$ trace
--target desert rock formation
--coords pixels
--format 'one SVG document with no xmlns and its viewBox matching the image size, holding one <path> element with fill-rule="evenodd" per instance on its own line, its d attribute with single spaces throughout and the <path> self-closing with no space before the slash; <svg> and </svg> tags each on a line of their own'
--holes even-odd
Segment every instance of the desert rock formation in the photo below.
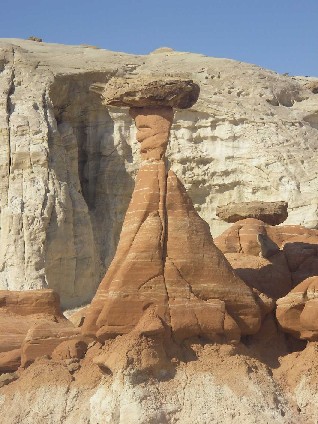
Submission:
<svg viewBox="0 0 318 424">
<path fill-rule="evenodd" d="M 216 215 L 221 219 L 229 223 L 234 223 L 240 220 L 248 218 L 254 218 L 262 221 L 270 225 L 277 225 L 283 223 L 287 219 L 288 215 L 288 206 L 287 202 L 270 202 L 252 201 L 254 202 L 235 203 L 231 203 L 226 205 L 218 206 L 216 209 Z"/>
<path fill-rule="evenodd" d="M 290 290 L 302 281 L 309 277 L 318 275 L 318 231 L 299 226 L 271 226 L 253 218 L 248 218 L 237 222 L 230 228 L 214 240 L 215 244 L 225 255 L 238 275 L 250 286 L 275 299 L 286 296 Z"/>
<path fill-rule="evenodd" d="M 251 290 L 234 274 L 229 264 L 213 243 L 208 226 L 197 214 L 185 190 L 173 171 L 167 172 L 164 158 L 173 117 L 172 107 L 192 105 L 198 97 L 199 89 L 192 81 L 160 81 L 150 80 L 152 89 L 143 90 L 150 84 L 143 80 L 126 80 L 123 87 L 117 82 L 109 81 L 101 95 L 106 105 L 132 106 L 130 113 L 135 119 L 142 161 L 136 180 L 136 184 L 123 226 L 116 254 L 87 312 L 83 327 L 84 334 L 97 337 L 102 342 L 119 334 L 127 334 L 136 327 L 149 307 L 156 307 L 155 323 L 148 317 L 149 329 L 143 324 L 143 334 L 164 331 L 161 321 L 171 330 L 173 338 L 179 342 L 195 336 L 202 336 L 215 341 L 223 337 L 229 341 L 239 341 L 241 334 L 254 334 L 260 327 L 260 310 Z M 152 106 L 146 106 L 147 99 Z"/>
<path fill-rule="evenodd" d="M 276 313 L 277 319 L 283 330 L 294 335 L 296 337 L 303 339 L 314 341 L 318 341 L 318 325 L 317 321 L 318 311 L 318 298 L 317 294 L 318 280 L 318 276 L 314 276 L 306 279 L 299 284 L 284 297 L 278 300 Z"/>
<path fill-rule="evenodd" d="M 260 421 L 287 424 L 314 423 L 318 412 L 315 400 L 318 374 L 317 345 L 311 341 L 303 351 L 304 345 L 297 346 L 277 325 L 270 312 L 273 307 L 260 292 L 259 299 L 263 302 L 268 314 L 257 334 L 247 336 L 239 344 L 234 327 L 231 341 L 237 341 L 234 345 L 221 338 L 214 344 L 197 337 L 177 347 L 167 336 L 165 321 L 159 316 L 155 301 L 142 315 L 137 324 L 126 333 L 101 343 L 97 341 L 88 342 L 75 335 L 76 331 L 66 334 L 67 325 L 63 324 L 63 332 L 56 333 L 57 322 L 43 326 L 39 322 L 31 334 L 36 346 L 40 340 L 35 359 L 30 349 L 29 362 L 13 373 L 16 352 L 12 351 L 11 362 L 7 360 L 7 365 L 14 364 L 12 368 L 3 368 L 7 373 L 0 375 L 0 405 L 4 422 L 11 424 L 25 423 L 40 424 L 45 420 L 50 424 L 80 422 L 123 424 L 127 422 L 140 423 L 207 422 L 256 424 Z M 177 238 L 175 224 L 184 228 L 184 219 L 196 230 L 204 223 L 198 216 L 176 176 L 170 172 L 167 181 L 171 180 L 171 190 L 167 191 L 167 216 L 170 210 L 171 239 L 170 254 L 182 252 L 172 259 L 180 266 L 179 260 L 187 256 L 187 241 L 191 247 L 193 240 L 198 240 L 198 230 L 193 234 L 180 231 Z M 46 290 L 26 293 L 2 293 L 1 306 L 7 305 L 4 315 L 20 312 L 20 324 L 31 313 L 53 316 L 62 321 L 56 295 Z M 311 239 L 314 246 L 315 231 L 297 227 L 272 227 L 254 219 L 248 219 L 232 225 L 246 227 L 241 235 L 245 251 L 256 253 L 256 245 L 261 228 L 274 239 L 277 247 L 296 237 Z M 296 290 L 298 305 L 294 304 L 293 293 L 278 301 L 277 317 L 285 330 L 298 336 L 300 310 L 315 298 L 314 292 L 317 276 L 303 282 Z M 190 297 L 186 309 L 182 306 L 183 318 L 187 320 L 184 330 L 193 334 L 203 333 L 194 331 L 188 316 L 195 299 Z M 149 256 L 147 240 L 143 239 L 145 249 L 132 251 L 141 259 L 140 253 L 145 253 L 146 264 L 157 258 Z M 185 248 L 176 247 L 175 240 L 184 235 L 186 241 L 181 241 Z M 121 258 L 124 264 L 134 264 L 129 254 Z M 120 323 L 124 312 L 128 312 L 128 304 L 116 317 Z M 207 251 L 218 252 L 210 239 Z M 224 270 L 224 259 L 219 251 L 219 267 Z M 186 202 L 187 208 L 180 207 L 179 196 Z M 155 160 L 145 166 L 154 166 L 164 162 Z M 182 272 L 187 272 L 189 262 L 181 265 Z M 110 304 L 105 290 L 103 302 Z M 176 287 L 185 288 L 180 278 Z M 232 248 L 238 245 L 234 238 Z M 221 295 L 222 286 L 216 287 Z M 151 267 L 142 267 L 147 272 Z M 55 325 L 55 334 L 50 332 Z M 282 228 L 284 232 L 274 234 Z M 287 310 L 294 306 L 296 311 Z M 115 259 L 120 256 L 118 250 Z M 242 256 L 246 253 L 235 253 Z"/>
<path fill-rule="evenodd" d="M 244 128 L 249 138 L 249 126 L 261 129 L 248 113 L 263 111 L 265 101 L 277 114 L 263 115 L 267 132 L 274 120 L 277 134 L 284 128 L 306 137 L 315 132 L 316 117 L 305 113 L 314 110 L 314 84 L 304 89 L 300 78 L 292 81 L 295 91 L 278 90 L 279 82 L 266 71 L 240 64 L 240 71 L 250 69 L 249 84 L 253 74 L 273 82 L 273 97 L 249 103 L 249 93 L 233 90 L 237 83 L 230 67 L 236 62 L 214 61 L 222 70 L 209 82 L 209 72 L 199 72 L 193 64 L 210 63 L 210 59 L 192 56 L 190 74 L 198 71 L 197 81 L 204 87 L 198 105 L 194 106 L 199 89 L 189 76 L 156 76 L 157 63 L 165 61 L 168 74 L 178 64 L 180 69 L 187 70 L 187 55 L 167 50 L 156 52 L 138 68 L 140 58 L 131 56 L 130 66 L 126 67 L 127 56 L 105 52 L 91 53 L 90 48 L 78 48 L 79 57 L 65 67 L 62 47 L 50 47 L 63 55 L 46 56 L 47 45 L 31 48 L 27 42 L 14 41 L 28 48 L 6 46 L 0 77 L 1 85 L 8 78 L 10 88 L 4 92 L 6 113 L 0 116 L 4 144 L 0 190 L 8 197 L 1 197 L 1 230 L 5 235 L 2 246 L 0 275 L 5 288 L 34 289 L 30 291 L 0 291 L 0 398 L 1 420 L 7 424 L 104 423 L 118 424 L 175 423 L 259 423 L 304 424 L 317 422 L 318 355 L 316 316 L 316 293 L 318 270 L 318 231 L 298 225 L 272 226 L 254 217 L 238 221 L 213 241 L 209 226 L 199 215 L 206 201 L 213 214 L 217 205 L 252 200 L 238 189 L 247 176 L 238 168 L 236 178 L 240 183 L 231 188 L 233 160 L 226 156 L 226 170 L 219 166 L 220 151 L 210 167 L 208 148 L 197 163 L 199 172 L 189 169 L 189 140 L 192 147 L 203 142 L 193 128 L 195 120 L 211 131 L 211 115 L 216 126 L 209 141 L 213 152 L 226 141 L 238 146 L 235 155 L 250 173 L 253 187 L 265 189 L 283 162 L 288 169 L 289 182 L 297 180 L 292 174 L 294 163 L 289 144 L 284 142 L 288 154 L 272 162 L 270 151 L 256 159 L 250 149 L 240 157 L 245 145 L 237 132 L 231 139 L 220 136 L 228 133 L 229 115 L 220 115 L 224 103 L 216 101 L 224 92 L 215 94 L 213 106 L 202 118 L 202 107 L 207 104 L 207 87 L 219 86 L 222 72 L 233 81 L 227 92 L 231 111 L 242 113 L 242 104 L 246 105 L 244 121 L 231 115 L 230 125 Z M 303 167 L 295 187 L 278 178 L 276 195 L 264 200 L 290 201 L 289 219 L 293 215 L 298 191 L 304 205 L 312 199 L 313 171 L 304 178 L 311 156 L 306 150 L 302 153 Z M 98 276 L 112 255 L 110 245 L 116 246 L 121 232 L 115 256 L 90 305 L 76 310 L 69 321 L 62 315 L 58 295 L 50 289 L 37 287 L 53 287 L 62 294 L 63 305 L 75 305 L 92 297 Z M 213 184 L 221 178 L 222 188 L 209 197 L 205 190 L 210 169 L 214 169 Z M 178 168 L 183 181 L 200 181 L 193 187 L 192 200 L 178 175 Z M 97 100 L 96 91 L 109 104 L 117 105 L 108 111 Z M 257 130 L 257 139 L 262 145 L 269 141 L 264 132 Z M 135 185 L 124 178 L 138 167 Z M 269 93 L 267 85 L 258 90 L 257 80 L 252 86 L 255 93 Z M 132 191 L 132 197 L 121 230 L 122 216 Z M 32 63 L 27 91 L 25 69 Z M 255 169 L 262 170 L 261 184 L 254 177 Z M 180 116 L 186 116 L 191 126 L 180 125 Z M 137 144 L 140 149 L 140 160 L 133 164 Z M 292 116 L 303 124 L 287 126 Z M 185 138 L 179 146 L 175 135 L 177 131 Z M 138 141 L 122 142 L 128 133 Z M 268 222 L 276 224 L 278 220 L 267 212 Z M 172 113 L 175 106 L 192 110 Z M 260 160 L 268 164 L 266 179 Z M 108 218 L 120 216 L 112 228 Z M 131 117 L 136 121 L 137 133 L 131 126 Z M 117 107 L 130 106 L 129 113 Z M 110 133 L 114 150 L 109 151 Z M 42 53 L 39 62 L 31 62 Z M 316 147 L 307 148 L 312 155 Z"/>
<path fill-rule="evenodd" d="M 93 84 L 89 89 L 103 95 L 104 104 L 114 106 L 125 107 L 125 106 L 137 108 L 144 107 L 166 107 L 182 109 L 186 109 L 191 107 L 197 102 L 200 90 L 198 85 L 194 84 L 192 80 L 188 80 L 177 78 L 174 79 L 166 77 L 159 79 L 154 77 L 147 76 L 130 79 L 124 78 L 112 78 L 107 84 L 107 91 L 105 92 L 105 84 Z"/>
<path fill-rule="evenodd" d="M 79 333 L 78 329 L 69 321 L 64 317 L 60 309 L 59 296 L 51 290 L 44 290 L 20 291 L 0 291 L 0 372 L 17 370 L 21 365 L 25 366 L 30 364 L 38 357 L 45 355 L 50 355 L 53 351 L 62 341 L 67 340 L 75 339 Z"/>
<path fill-rule="evenodd" d="M 284 76 L 250 64 L 181 52 L 162 50 L 146 56 L 127 55 L 84 46 L 67 46 L 14 39 L 1 39 L 0 46 L 0 136 L 1 141 L 0 182 L 1 215 L 0 288 L 14 290 L 52 288 L 60 294 L 63 308 L 78 306 L 91 300 L 101 279 L 114 256 L 126 210 L 133 190 L 140 155 L 133 122 L 128 110 L 117 108 L 109 110 L 102 106 L 96 93 L 89 91 L 90 85 L 106 82 L 110 77 L 155 76 L 165 74 L 173 79 L 183 75 L 199 84 L 201 88 L 199 101 L 189 109 L 177 111 L 171 129 L 171 143 L 166 153 L 171 168 L 184 184 L 197 212 L 208 222 L 213 235 L 217 235 L 230 225 L 215 216 L 216 207 L 233 202 L 238 203 L 255 200 L 270 201 L 287 201 L 289 206 L 287 224 L 302 224 L 312 228 L 317 227 L 317 95 L 312 85 L 316 80 Z"/>
</svg>

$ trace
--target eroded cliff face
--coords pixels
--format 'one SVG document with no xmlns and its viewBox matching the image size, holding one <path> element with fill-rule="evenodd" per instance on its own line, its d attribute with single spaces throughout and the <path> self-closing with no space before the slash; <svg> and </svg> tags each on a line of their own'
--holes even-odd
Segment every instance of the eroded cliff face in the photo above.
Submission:
<svg viewBox="0 0 318 424">
<path fill-rule="evenodd" d="M 139 156 L 133 122 L 127 112 L 114 108 L 107 111 L 96 94 L 89 92 L 90 84 L 106 81 L 111 75 L 176 75 L 185 74 L 200 84 L 201 90 L 199 102 L 190 110 L 176 112 L 167 154 L 170 165 L 184 184 L 198 212 L 209 224 L 213 235 L 217 235 L 229 225 L 215 217 L 216 206 L 232 202 L 259 200 L 267 201 L 286 200 L 289 205 L 288 223 L 317 227 L 317 199 L 318 177 L 317 167 L 318 99 L 307 80 L 285 77 L 253 65 L 181 52 L 163 52 L 146 56 L 134 56 L 86 47 L 56 45 L 19 40 L 1 40 L 0 47 L 0 204 L 1 208 L 0 287 L 6 289 L 52 288 L 60 292 L 63 307 L 75 306 L 90 300 L 114 254 L 126 210 L 132 193 Z"/>
</svg>

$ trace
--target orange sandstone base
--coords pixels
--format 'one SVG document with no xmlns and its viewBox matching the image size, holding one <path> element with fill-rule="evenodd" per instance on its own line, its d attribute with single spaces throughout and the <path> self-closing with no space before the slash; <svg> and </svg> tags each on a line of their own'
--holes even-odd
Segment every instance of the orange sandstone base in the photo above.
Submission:
<svg viewBox="0 0 318 424">
<path fill-rule="evenodd" d="M 137 176 L 135 189 L 125 219 L 116 255 L 87 312 L 83 327 L 83 334 L 95 336 L 102 341 L 132 331 L 150 306 L 155 307 L 156 315 L 170 331 L 174 340 L 180 342 L 191 337 L 200 336 L 216 341 L 238 341 L 241 334 L 252 334 L 257 332 L 260 326 L 261 314 L 260 309 L 250 288 L 236 276 L 227 260 L 214 244 L 207 223 L 201 219 L 195 210 L 190 199 L 181 183 L 171 170 L 167 176 L 163 160 L 143 164 Z"/>
</svg>

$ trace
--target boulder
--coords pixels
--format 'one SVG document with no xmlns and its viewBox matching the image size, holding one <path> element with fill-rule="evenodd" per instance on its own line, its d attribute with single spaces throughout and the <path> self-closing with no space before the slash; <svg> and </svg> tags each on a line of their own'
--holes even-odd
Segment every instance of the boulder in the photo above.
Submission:
<svg viewBox="0 0 318 424">
<path fill-rule="evenodd" d="M 53 351 L 63 342 L 67 342 L 71 340 L 76 339 L 79 334 L 79 329 L 70 322 L 65 319 L 59 322 L 55 322 L 44 320 L 35 323 L 29 330 L 21 346 L 21 366 L 26 367 L 32 363 L 37 358 L 43 356 L 51 356 Z"/>
<path fill-rule="evenodd" d="M 60 302 L 59 295 L 51 289 L 43 289 L 39 290 L 19 291 L 0 290 L 0 310 L 10 314 L 17 314 L 23 316 L 39 314 L 44 315 L 49 315 L 57 317 L 63 317 L 60 307 Z"/>
<path fill-rule="evenodd" d="M 56 321 L 64 319 L 60 309 L 59 300 L 59 296 L 50 289 L 42 289 L 44 290 L 22 291 L 14 291 L 4 290 L 0 291 L 0 353 L 9 351 L 19 349 L 28 331 L 38 319 L 43 319 L 51 321 Z"/>
<path fill-rule="evenodd" d="M 294 235 L 282 243 L 282 248 L 285 254 L 290 271 L 291 269 L 293 283 L 295 285 L 311 276 L 318 275 L 318 230 L 308 230 L 305 234 Z"/>
<path fill-rule="evenodd" d="M 113 106 L 130 107 L 173 107 L 181 109 L 185 109 L 194 105 L 198 98 L 200 90 L 198 84 L 189 79 L 174 78 L 166 77 L 162 79 L 144 75 L 136 78 L 119 78 L 117 77 L 111 78 L 107 85 L 98 83 L 93 84 L 90 89 L 95 92 L 102 95 L 104 104 Z"/>
<path fill-rule="evenodd" d="M 284 297 L 278 300 L 277 303 L 276 317 L 283 331 L 289 333 L 298 338 L 313 341 L 318 341 L 318 276 L 314 276 L 306 279 L 299 284 Z"/>
<path fill-rule="evenodd" d="M 270 297 L 270 298 L 277 299 L 287 294 L 293 287 L 292 279 L 284 253 L 280 251 L 269 259 L 252 255 L 237 253 L 230 253 L 224 254 L 237 274 L 249 287 L 254 288 Z"/>
<path fill-rule="evenodd" d="M 46 354 L 50 354 L 57 344 L 69 337 L 71 338 L 74 334 L 74 327 L 63 315 L 60 308 L 59 297 L 53 290 L 48 289 L 21 292 L 23 291 L 0 291 L 0 372 L 4 372 L 16 370 L 21 365 L 21 356 L 23 365 L 29 363 L 37 357 Z"/>
<path fill-rule="evenodd" d="M 53 360 L 57 360 L 76 359 L 83 359 L 87 350 L 87 344 L 84 340 L 76 339 L 70 339 L 72 340 L 67 340 L 60 343 L 53 351 L 51 356 Z"/>
<path fill-rule="evenodd" d="M 252 218 L 248 218 L 237 222 L 214 240 L 217 247 L 224 253 L 239 253 L 256 256 L 261 256 L 263 248 L 261 244 L 264 244 L 264 239 L 268 237 L 266 232 L 267 226 L 263 221 Z M 262 239 L 259 238 L 263 235 Z"/>
<path fill-rule="evenodd" d="M 21 349 L 19 348 L 20 349 L 15 349 L 5 352 L 1 352 L 0 355 L 0 372 L 9 372 L 14 371 L 18 369 L 21 363 Z"/>
<path fill-rule="evenodd" d="M 251 287 L 256 288 L 267 295 L 275 299 L 285 296 L 295 285 L 309 277 L 318 275 L 318 231 L 300 226 L 271 226 L 259 220 L 252 218 L 247 218 L 236 223 L 214 240 L 215 244 L 224 253 L 239 276 Z"/>
<path fill-rule="evenodd" d="M 288 203 L 283 201 L 272 202 L 252 201 L 253 202 L 232 203 L 226 204 L 228 205 L 217 206 L 216 211 L 216 215 L 221 219 L 229 223 L 233 223 L 248 218 L 254 218 L 262 221 L 270 225 L 276 225 L 280 224 L 286 220 L 288 216 Z"/>
</svg>

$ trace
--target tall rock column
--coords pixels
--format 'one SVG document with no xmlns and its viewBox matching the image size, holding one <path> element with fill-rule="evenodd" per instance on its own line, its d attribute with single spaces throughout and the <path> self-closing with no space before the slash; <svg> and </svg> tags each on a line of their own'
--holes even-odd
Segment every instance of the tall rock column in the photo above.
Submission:
<svg viewBox="0 0 318 424">
<path fill-rule="evenodd" d="M 142 162 L 130 204 L 126 214 L 116 254 L 89 308 L 83 327 L 83 334 L 95 336 L 101 341 L 132 331 L 142 319 L 144 332 L 153 333 L 160 330 L 158 322 L 169 329 L 174 340 L 180 342 L 193 336 L 202 336 L 214 341 L 225 340 L 232 341 L 239 340 L 241 334 L 252 334 L 258 331 L 260 323 L 260 310 L 251 290 L 235 274 L 224 256 L 214 244 L 207 223 L 200 218 L 182 184 L 171 170 L 167 175 L 164 157 L 173 118 L 173 107 L 184 108 L 192 106 L 198 98 L 199 87 L 190 80 L 155 80 L 148 78 L 143 80 L 112 79 L 106 87 L 95 85 L 93 89 L 101 93 L 105 104 L 130 107 L 130 113 L 136 124 Z M 156 314 L 146 312 L 149 307 Z"/>
</svg>

